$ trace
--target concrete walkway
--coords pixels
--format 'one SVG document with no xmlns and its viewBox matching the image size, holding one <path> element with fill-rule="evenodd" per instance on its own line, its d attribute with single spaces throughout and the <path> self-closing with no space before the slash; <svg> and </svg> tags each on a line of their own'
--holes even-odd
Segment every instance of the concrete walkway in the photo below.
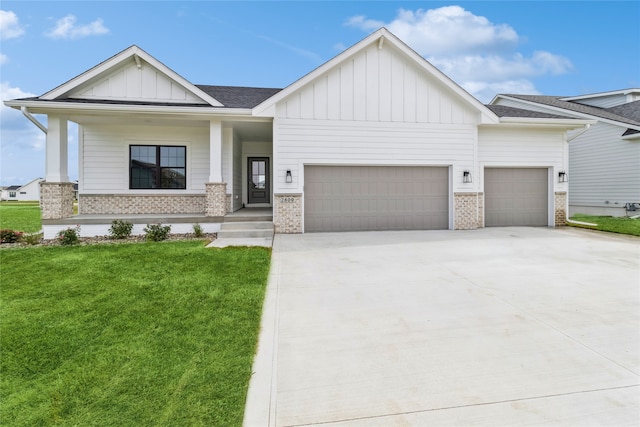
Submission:
<svg viewBox="0 0 640 427">
<path fill-rule="evenodd" d="M 245 414 L 245 426 L 413 426 L 640 425 L 640 239 L 567 228 L 490 228 L 470 231 L 383 232 L 276 235 L 261 334 Z"/>
</svg>

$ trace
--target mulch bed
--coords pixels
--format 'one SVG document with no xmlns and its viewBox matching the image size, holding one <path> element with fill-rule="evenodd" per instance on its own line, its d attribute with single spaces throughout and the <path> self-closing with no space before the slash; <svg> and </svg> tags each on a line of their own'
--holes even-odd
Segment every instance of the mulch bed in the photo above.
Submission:
<svg viewBox="0 0 640 427">
<path fill-rule="evenodd" d="M 138 243 L 147 241 L 144 235 L 138 235 L 122 239 L 113 239 L 107 236 L 83 237 L 79 237 L 79 242 L 77 246 L 102 244 Z M 217 233 L 204 233 L 201 237 L 197 237 L 192 233 L 187 233 L 185 234 L 170 234 L 165 241 L 198 240 L 206 241 L 207 244 L 215 240 L 217 236 Z M 39 243 L 35 244 L 29 244 L 25 242 L 9 243 L 0 243 L 0 249 L 5 249 L 21 247 L 55 246 L 62 246 L 57 239 L 49 239 L 47 240 L 41 239 Z"/>
</svg>

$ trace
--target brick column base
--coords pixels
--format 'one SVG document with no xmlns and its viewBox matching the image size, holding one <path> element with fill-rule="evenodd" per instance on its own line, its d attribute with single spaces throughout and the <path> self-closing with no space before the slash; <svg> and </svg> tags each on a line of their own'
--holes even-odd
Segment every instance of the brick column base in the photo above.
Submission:
<svg viewBox="0 0 640 427">
<path fill-rule="evenodd" d="M 73 216 L 73 208 L 74 198 L 73 183 L 49 183 L 44 181 L 40 183 L 40 197 L 41 215 L 42 219 L 61 219 Z"/>
<path fill-rule="evenodd" d="M 482 213 L 483 207 L 483 194 L 481 193 L 469 192 L 471 193 L 454 193 L 454 230 L 465 230 L 481 228 L 483 223 L 483 217 Z"/>
<path fill-rule="evenodd" d="M 291 234 L 302 233 L 302 194 L 274 194 L 273 220 L 276 233 L 287 234 Z"/>
<path fill-rule="evenodd" d="M 228 210 L 228 206 L 226 189 L 227 183 L 205 183 L 206 191 L 205 216 L 214 217 L 224 217 Z"/>
<path fill-rule="evenodd" d="M 567 217 L 566 207 L 567 203 L 567 192 L 555 192 L 554 203 L 555 201 L 554 210 L 555 222 L 555 226 L 565 226 Z"/>
</svg>

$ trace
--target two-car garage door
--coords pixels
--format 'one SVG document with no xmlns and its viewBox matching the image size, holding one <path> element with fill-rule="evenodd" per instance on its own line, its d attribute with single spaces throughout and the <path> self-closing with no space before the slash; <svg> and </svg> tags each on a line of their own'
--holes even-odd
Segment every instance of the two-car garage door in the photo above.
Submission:
<svg viewBox="0 0 640 427">
<path fill-rule="evenodd" d="M 305 184 L 305 203 L 304 210 L 305 232 L 330 231 L 403 230 L 434 229 L 447 229 L 449 224 L 449 198 L 448 167 L 378 166 L 306 166 L 304 180 Z"/>
</svg>

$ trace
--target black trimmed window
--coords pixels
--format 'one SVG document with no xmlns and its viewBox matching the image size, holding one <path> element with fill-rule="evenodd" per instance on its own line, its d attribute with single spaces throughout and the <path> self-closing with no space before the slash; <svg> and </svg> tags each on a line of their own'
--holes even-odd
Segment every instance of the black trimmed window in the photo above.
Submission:
<svg viewBox="0 0 640 427">
<path fill-rule="evenodd" d="M 163 146 L 141 145 L 130 145 L 130 189 L 186 189 L 186 147 L 182 146 Z"/>
</svg>

